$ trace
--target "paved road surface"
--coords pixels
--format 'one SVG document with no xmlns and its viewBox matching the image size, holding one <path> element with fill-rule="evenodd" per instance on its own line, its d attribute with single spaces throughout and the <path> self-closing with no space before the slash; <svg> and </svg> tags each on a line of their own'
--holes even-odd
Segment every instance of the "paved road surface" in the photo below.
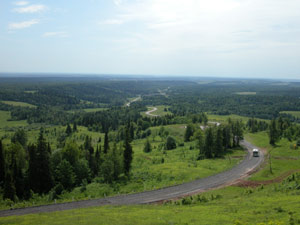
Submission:
<svg viewBox="0 0 300 225">
<path fill-rule="evenodd" d="M 252 157 L 252 149 L 257 148 L 250 143 L 242 140 L 241 144 L 248 149 L 248 154 L 242 162 L 233 168 L 227 171 L 205 178 L 186 183 L 157 190 L 138 193 L 104 198 L 100 199 L 80 201 L 74 202 L 41 206 L 10 210 L 0 211 L 0 217 L 16 215 L 23 215 L 27 214 L 51 212 L 65 210 L 90 207 L 92 206 L 113 205 L 123 205 L 142 204 L 153 203 L 165 200 L 177 198 L 187 195 L 201 192 L 231 184 L 237 180 L 246 176 L 252 171 L 259 167 L 263 160 L 263 154 L 258 157 Z"/>
</svg>

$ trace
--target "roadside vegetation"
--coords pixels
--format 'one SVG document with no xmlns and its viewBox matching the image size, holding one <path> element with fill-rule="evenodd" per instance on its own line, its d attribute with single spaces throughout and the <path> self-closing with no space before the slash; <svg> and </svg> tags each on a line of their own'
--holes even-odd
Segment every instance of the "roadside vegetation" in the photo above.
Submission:
<svg viewBox="0 0 300 225">
<path fill-rule="evenodd" d="M 115 80 L 90 78 L 84 81 L 80 79 L 59 81 L 48 78 L 30 78 L 26 84 L 13 79 L 5 79 L 0 85 L 0 209 L 5 209 L 97 198 L 122 194 L 152 190 L 195 180 L 228 170 L 240 162 L 246 153 L 238 144 L 243 138 L 260 148 L 260 154 L 265 154 L 265 164 L 247 180 L 233 186 L 167 202 L 160 205 L 136 206 L 111 206 L 18 217 L 0 218 L 0 223 L 19 224 L 96 224 L 133 224 L 142 221 L 146 224 L 293 224 L 300 223 L 298 202 L 300 175 L 295 174 L 300 171 L 300 127 L 297 113 L 300 109 L 299 97 L 300 89 L 299 84 L 276 86 L 271 83 L 263 83 L 252 81 L 218 81 L 204 82 L 192 79 L 188 81 L 175 80 L 171 81 Z M 151 114 L 158 116 L 148 116 L 145 112 L 153 107 L 158 109 Z"/>
</svg>

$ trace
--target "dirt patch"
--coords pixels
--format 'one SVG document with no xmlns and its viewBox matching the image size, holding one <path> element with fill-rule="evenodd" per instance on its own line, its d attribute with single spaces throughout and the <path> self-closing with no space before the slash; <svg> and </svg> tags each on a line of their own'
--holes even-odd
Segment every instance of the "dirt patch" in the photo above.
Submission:
<svg viewBox="0 0 300 225">
<path fill-rule="evenodd" d="M 245 187 L 255 187 L 263 185 L 268 185 L 274 183 L 279 183 L 281 182 L 287 177 L 294 173 L 299 172 L 300 172 L 300 169 L 296 170 L 294 170 L 288 171 L 284 173 L 278 177 L 275 178 L 270 180 L 260 181 L 256 181 L 242 180 L 238 180 L 238 182 L 232 186 Z"/>
</svg>

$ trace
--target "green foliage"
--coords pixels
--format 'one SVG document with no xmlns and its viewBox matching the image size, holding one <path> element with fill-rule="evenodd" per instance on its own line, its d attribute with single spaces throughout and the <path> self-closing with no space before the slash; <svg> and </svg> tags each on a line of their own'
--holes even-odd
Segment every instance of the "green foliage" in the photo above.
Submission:
<svg viewBox="0 0 300 225">
<path fill-rule="evenodd" d="M 124 144 L 124 152 L 123 157 L 124 155 L 124 171 L 127 176 L 129 176 L 130 168 L 131 170 L 131 165 L 133 157 L 133 153 L 131 144 L 130 143 L 130 136 L 129 131 L 126 127 L 125 139 Z"/>
<path fill-rule="evenodd" d="M 68 135 L 66 136 L 70 136 L 72 133 L 72 129 L 70 125 L 71 124 L 67 124 L 67 127 L 65 133 Z"/>
<path fill-rule="evenodd" d="M 1 138 L 0 140 L 0 186 L 3 187 L 5 176 L 5 163 L 4 150 Z"/>
<path fill-rule="evenodd" d="M 78 163 L 80 155 L 80 152 L 78 147 L 76 143 L 77 142 L 72 141 L 68 141 L 63 149 L 61 153 L 62 153 L 62 158 L 68 161 L 73 167 Z"/>
<path fill-rule="evenodd" d="M 275 143 L 279 140 L 280 136 L 280 135 L 279 131 L 277 127 L 276 120 L 273 119 L 270 124 L 269 127 L 269 140 L 270 138 L 269 142 L 271 145 L 275 145 Z"/>
<path fill-rule="evenodd" d="M 75 183 L 75 181 L 76 177 L 71 164 L 66 160 L 64 159 L 58 166 L 55 172 L 55 180 L 58 184 L 60 183 L 63 187 L 65 189 L 69 191 L 72 189 Z"/>
<path fill-rule="evenodd" d="M 184 139 L 185 142 L 189 142 L 194 133 L 194 128 L 192 124 L 188 124 L 185 132 Z"/>
<path fill-rule="evenodd" d="M 167 150 L 171 150 L 176 148 L 176 141 L 174 137 L 170 136 L 168 136 L 166 140 L 165 149 Z"/>
<path fill-rule="evenodd" d="M 35 148 L 37 148 L 32 152 L 33 158 L 29 163 L 34 163 L 30 167 L 35 171 L 32 179 L 30 183 L 31 186 L 34 191 L 38 193 L 46 193 L 51 189 L 53 184 L 52 180 L 52 176 L 50 166 L 50 158 L 51 150 L 49 144 L 47 145 L 46 141 L 44 137 L 44 131 L 41 129 L 36 147 L 32 146 L 33 150 Z"/>
<path fill-rule="evenodd" d="M 11 139 L 11 142 L 17 144 L 15 143 L 20 143 L 25 149 L 27 142 L 27 136 L 24 130 L 22 129 L 18 129 L 14 134 Z"/>
<path fill-rule="evenodd" d="M 145 144 L 144 143 L 144 147 L 143 151 L 146 153 L 148 153 L 152 151 L 152 147 L 150 142 L 148 138 L 147 137 Z"/>
</svg>

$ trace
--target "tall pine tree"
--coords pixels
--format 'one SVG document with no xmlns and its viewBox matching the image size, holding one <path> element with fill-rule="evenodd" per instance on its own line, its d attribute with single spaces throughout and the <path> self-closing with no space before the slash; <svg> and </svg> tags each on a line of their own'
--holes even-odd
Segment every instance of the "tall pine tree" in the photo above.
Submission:
<svg viewBox="0 0 300 225">
<path fill-rule="evenodd" d="M 133 158 L 133 154 L 132 147 L 130 143 L 130 136 L 128 127 L 126 127 L 125 135 L 124 148 L 124 171 L 127 176 L 129 176 L 130 171 L 131 167 L 132 160 Z"/>
<path fill-rule="evenodd" d="M 40 193 L 46 193 L 51 189 L 53 184 L 52 179 L 50 167 L 50 155 L 49 151 L 48 146 L 44 137 L 43 130 L 41 129 L 38 140 L 36 153 L 36 157 L 37 163 L 36 161 L 37 166 L 36 171 L 37 169 L 37 174 L 38 180 L 36 181 L 37 187 L 37 192 Z"/>
<path fill-rule="evenodd" d="M 109 143 L 108 136 L 108 132 L 105 132 L 104 143 L 104 151 L 103 151 L 106 155 L 109 149 Z"/>
<path fill-rule="evenodd" d="M 4 186 L 3 185 L 5 178 L 5 164 L 4 149 L 2 144 L 2 140 L 0 140 L 0 186 Z"/>
</svg>

